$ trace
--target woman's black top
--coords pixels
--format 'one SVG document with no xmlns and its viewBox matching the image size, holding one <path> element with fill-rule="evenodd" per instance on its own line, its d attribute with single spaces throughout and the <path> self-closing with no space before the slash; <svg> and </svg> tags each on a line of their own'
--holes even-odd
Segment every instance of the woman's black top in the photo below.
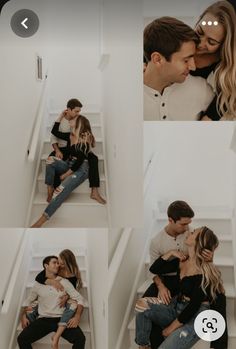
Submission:
<svg viewBox="0 0 236 349">
<path fill-rule="evenodd" d="M 45 283 L 47 279 L 45 270 L 43 270 L 36 276 L 35 281 L 36 281 L 41 284 L 45 284 Z M 71 283 L 76 290 L 77 280 L 76 276 L 72 276 L 74 277 L 64 278 L 67 279 L 70 283 L 71 281 Z"/>
<path fill-rule="evenodd" d="M 163 273 L 164 274 L 171 272 L 177 271 L 177 275 L 179 279 L 179 295 L 188 297 L 190 300 L 188 304 L 185 308 L 180 314 L 177 318 L 181 324 L 187 323 L 196 313 L 200 307 L 202 302 L 209 301 L 209 297 L 204 293 L 201 287 L 202 276 L 201 274 L 190 276 L 184 276 L 181 280 L 180 277 L 179 259 L 175 257 L 172 261 L 167 261 L 159 257 L 152 265 L 150 268 L 150 272 L 157 275 L 161 277 Z"/>
<path fill-rule="evenodd" d="M 77 171 L 83 161 L 86 157 L 87 155 L 85 150 L 89 149 L 89 144 L 85 145 L 86 144 L 82 144 L 82 146 L 72 145 L 71 147 L 70 142 L 70 132 L 60 132 L 59 130 L 60 122 L 55 122 L 51 132 L 54 136 L 63 140 L 67 141 L 66 153 L 68 158 L 72 157 L 77 159 L 77 161 L 70 167 L 73 172 Z"/>
<path fill-rule="evenodd" d="M 219 121 L 221 117 L 217 110 L 217 96 L 215 96 L 210 104 L 206 110 L 201 112 L 201 116 L 207 115 L 208 117 L 214 121 Z M 207 79 L 210 73 L 215 70 L 219 62 L 215 62 L 209 66 L 201 68 L 197 68 L 195 71 L 191 71 L 190 74 L 193 76 L 199 76 L 204 78 Z"/>
</svg>

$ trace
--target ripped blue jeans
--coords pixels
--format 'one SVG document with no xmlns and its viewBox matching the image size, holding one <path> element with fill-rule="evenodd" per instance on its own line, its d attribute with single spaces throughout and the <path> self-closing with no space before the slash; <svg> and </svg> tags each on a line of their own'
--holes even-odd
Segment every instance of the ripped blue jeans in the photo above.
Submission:
<svg viewBox="0 0 236 349">
<path fill-rule="evenodd" d="M 61 191 L 58 195 L 54 197 L 46 208 L 43 214 L 48 220 L 61 205 L 70 194 L 71 192 L 88 178 L 89 167 L 87 161 L 84 161 L 77 171 L 76 171 L 62 182 L 60 186 Z M 70 167 L 71 163 L 66 162 L 62 160 L 57 160 L 51 165 L 47 165 L 46 173 L 46 177 L 45 184 L 52 185 L 54 180 L 55 170 L 57 170 L 57 173 L 60 174 L 65 173 Z"/>
<path fill-rule="evenodd" d="M 161 304 L 153 304 L 149 303 L 149 308 L 143 312 L 136 314 L 136 336 L 135 341 L 138 345 L 143 346 L 150 346 L 150 335 L 152 327 L 152 322 L 157 324 L 163 329 L 164 329 L 173 322 L 188 304 L 190 302 L 184 301 L 179 302 L 175 296 L 169 305 Z M 194 321 L 197 315 L 201 312 L 209 309 L 209 304 L 201 304 L 199 309 L 194 316 L 190 321 L 174 331 L 166 338 L 158 348 L 159 349 L 190 349 L 200 339 L 197 335 L 194 330 Z"/>
</svg>

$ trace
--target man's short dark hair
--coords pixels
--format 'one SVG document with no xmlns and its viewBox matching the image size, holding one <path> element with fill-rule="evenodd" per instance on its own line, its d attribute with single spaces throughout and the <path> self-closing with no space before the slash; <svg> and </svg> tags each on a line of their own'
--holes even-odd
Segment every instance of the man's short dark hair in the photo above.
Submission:
<svg viewBox="0 0 236 349">
<path fill-rule="evenodd" d="M 190 206 L 184 201 L 182 201 L 178 200 L 171 203 L 168 208 L 167 213 L 168 217 L 173 219 L 174 221 L 175 222 L 179 220 L 184 217 L 193 218 L 194 216 L 194 212 Z"/>
<path fill-rule="evenodd" d="M 67 103 L 67 108 L 70 108 L 72 110 L 76 108 L 77 107 L 82 108 L 83 106 L 81 102 L 77 99 L 70 99 Z"/>
<path fill-rule="evenodd" d="M 42 263 L 43 265 L 44 270 L 45 268 L 45 264 L 49 265 L 50 261 L 53 259 L 57 259 L 58 261 L 58 257 L 53 255 L 45 257 Z"/>
<path fill-rule="evenodd" d="M 196 45 L 199 43 L 199 39 L 197 35 L 193 29 L 186 24 L 179 20 L 175 18 L 169 17 L 162 17 L 153 21 L 147 25 L 144 31 L 144 55 L 147 61 L 151 61 L 151 56 L 153 52 L 158 52 L 165 57 L 167 61 L 170 61 L 172 54 L 179 51 L 181 47 L 184 42 L 194 41 Z"/>
</svg>

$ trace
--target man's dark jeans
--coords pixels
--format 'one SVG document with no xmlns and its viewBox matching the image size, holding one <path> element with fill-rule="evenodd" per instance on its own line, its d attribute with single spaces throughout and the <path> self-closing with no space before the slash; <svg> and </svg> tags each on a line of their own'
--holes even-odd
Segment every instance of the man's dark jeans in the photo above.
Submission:
<svg viewBox="0 0 236 349">
<path fill-rule="evenodd" d="M 56 332 L 58 327 L 58 323 L 61 318 L 39 318 L 33 322 L 21 332 L 17 339 L 18 343 L 20 349 L 33 349 L 31 344 L 35 342 L 52 332 Z M 70 343 L 73 344 L 72 349 L 85 349 L 85 337 L 81 329 L 78 327 L 76 328 L 67 329 L 63 332 L 62 337 Z"/>
</svg>

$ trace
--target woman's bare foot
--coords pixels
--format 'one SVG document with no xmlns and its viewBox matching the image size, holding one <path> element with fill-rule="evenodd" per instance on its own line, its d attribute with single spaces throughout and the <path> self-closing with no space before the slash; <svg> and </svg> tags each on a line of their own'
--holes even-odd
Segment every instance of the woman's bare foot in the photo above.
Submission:
<svg viewBox="0 0 236 349">
<path fill-rule="evenodd" d="M 92 188 L 92 189 L 91 193 L 90 198 L 95 200 L 99 202 L 99 203 L 104 205 L 105 203 L 106 205 L 106 200 L 102 198 L 97 188 Z"/>
<path fill-rule="evenodd" d="M 59 338 L 54 335 L 53 335 L 51 339 L 52 340 L 51 347 L 53 349 L 59 349 Z"/>
<path fill-rule="evenodd" d="M 40 228 L 47 220 L 47 219 L 43 214 L 39 219 L 39 220 L 34 223 L 30 228 Z"/>
</svg>

